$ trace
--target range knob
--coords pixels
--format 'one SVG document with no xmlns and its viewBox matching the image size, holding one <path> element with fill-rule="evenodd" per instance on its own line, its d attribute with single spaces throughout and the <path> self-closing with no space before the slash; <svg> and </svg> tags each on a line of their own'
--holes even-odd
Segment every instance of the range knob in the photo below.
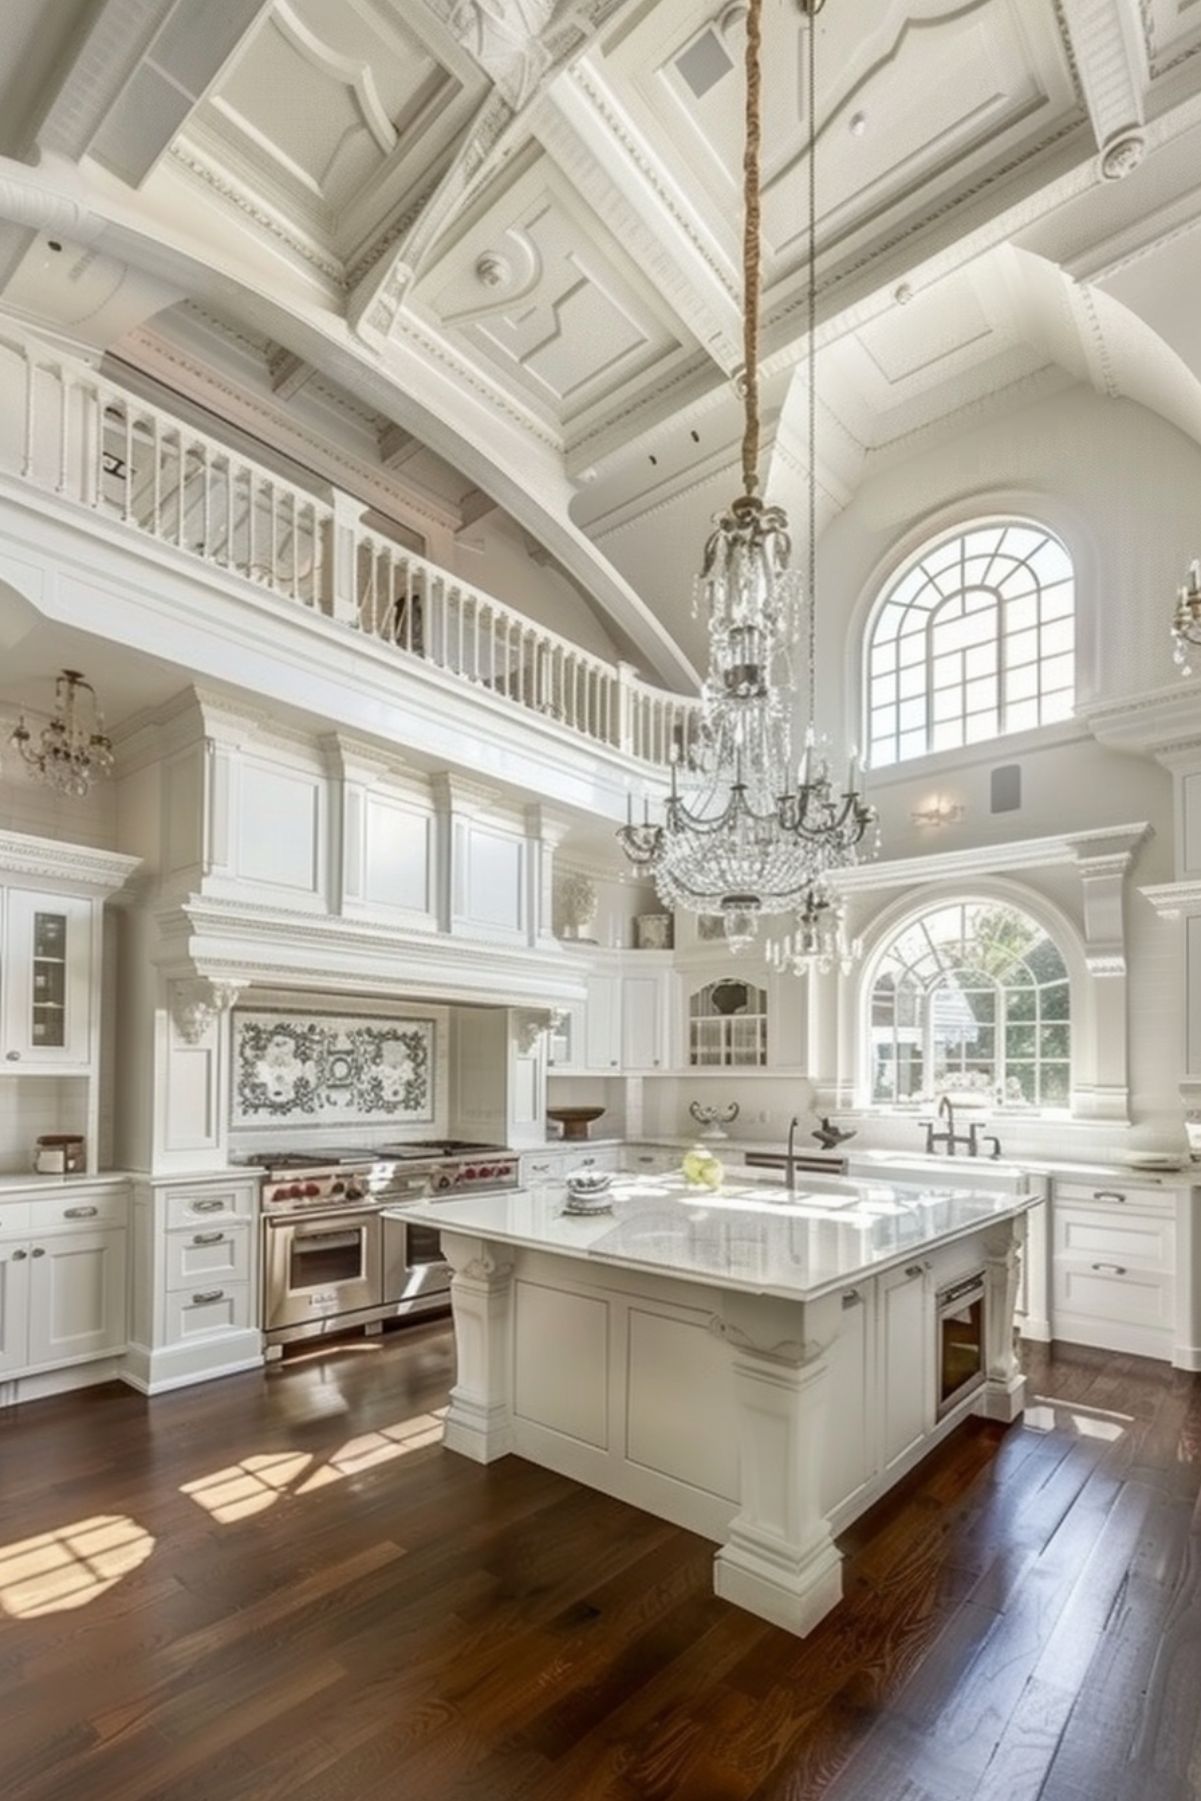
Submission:
<svg viewBox="0 0 1201 1801">
<path fill-rule="evenodd" d="M 332 1196 L 341 1196 L 345 1191 L 346 1185 L 340 1178 L 333 1183 L 330 1191 Z"/>
<path fill-rule="evenodd" d="M 472 1181 L 487 1173 L 484 1169 L 478 1169 L 474 1166 L 467 1166 L 460 1173 L 463 1180 L 468 1181 Z"/>
<path fill-rule="evenodd" d="M 452 1186 L 453 1179 L 451 1175 L 446 1172 L 440 1172 L 434 1179 L 434 1187 L 439 1191 L 444 1191 L 448 1189 Z"/>
<path fill-rule="evenodd" d="M 290 1199 L 298 1199 L 303 1198 L 304 1191 L 302 1187 L 299 1183 L 293 1183 L 289 1188 L 286 1196 Z"/>
<path fill-rule="evenodd" d="M 344 1198 L 349 1201 L 355 1201 L 364 1197 L 364 1190 L 357 1181 L 352 1179 L 344 1187 Z"/>
<path fill-rule="evenodd" d="M 305 1198 L 314 1198 L 320 1195 L 320 1185 L 314 1181 L 310 1181 L 304 1185 L 303 1192 Z"/>
</svg>

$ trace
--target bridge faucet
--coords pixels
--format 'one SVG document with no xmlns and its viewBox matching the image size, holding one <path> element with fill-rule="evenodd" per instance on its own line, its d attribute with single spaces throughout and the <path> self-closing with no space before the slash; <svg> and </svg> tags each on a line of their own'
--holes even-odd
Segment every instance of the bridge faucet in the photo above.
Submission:
<svg viewBox="0 0 1201 1801">
<path fill-rule="evenodd" d="M 926 1154 L 933 1155 L 937 1145 L 946 1144 L 948 1157 L 954 1155 L 958 1147 L 964 1147 L 971 1156 L 979 1155 L 979 1149 L 975 1130 L 970 1130 L 968 1136 L 964 1137 L 956 1133 L 954 1107 L 950 1097 L 944 1093 L 937 1109 L 939 1117 L 947 1119 L 947 1129 L 943 1132 L 935 1132 L 934 1122 L 926 1122 Z"/>
<path fill-rule="evenodd" d="M 984 1142 L 992 1146 L 989 1156 L 993 1161 L 1002 1157 L 1002 1149 L 999 1137 L 992 1134 L 982 1134 L 981 1123 L 973 1120 L 969 1125 L 969 1154 L 973 1156 L 980 1156 L 980 1144 L 982 1135 Z"/>
</svg>

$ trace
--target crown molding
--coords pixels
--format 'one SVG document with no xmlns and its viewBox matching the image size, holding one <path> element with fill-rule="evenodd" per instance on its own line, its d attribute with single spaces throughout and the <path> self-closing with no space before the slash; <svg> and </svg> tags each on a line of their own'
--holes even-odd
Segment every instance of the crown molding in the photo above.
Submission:
<svg viewBox="0 0 1201 1801">
<path fill-rule="evenodd" d="M 1179 681 L 1112 700 L 1082 704 L 1076 714 L 1103 746 L 1127 752 L 1152 755 L 1162 761 L 1193 746 L 1201 750 L 1201 680 Z M 1165 611 L 1165 638 L 1168 619 Z"/>
<path fill-rule="evenodd" d="M 856 866 L 829 874 L 830 885 L 848 895 L 954 879 L 990 876 L 1002 872 L 1076 864 L 1083 874 L 1115 873 L 1128 867 L 1139 847 L 1153 834 L 1148 822 L 1137 822 L 1061 835 L 978 845 L 973 847 Z"/>
<path fill-rule="evenodd" d="M 66 887 L 72 891 L 107 899 L 117 894 L 141 868 L 142 858 L 6 830 L 0 830 L 0 872 L 30 880 L 49 882 Z"/>
</svg>

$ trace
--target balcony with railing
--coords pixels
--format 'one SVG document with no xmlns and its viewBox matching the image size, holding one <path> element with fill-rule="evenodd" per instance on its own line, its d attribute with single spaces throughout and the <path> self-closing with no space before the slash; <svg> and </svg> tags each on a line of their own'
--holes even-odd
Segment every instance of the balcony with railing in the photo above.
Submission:
<svg viewBox="0 0 1201 1801">
<path fill-rule="evenodd" d="M 657 768 L 687 754 L 696 727 L 697 703 L 646 683 L 631 666 L 592 654 L 363 523 L 361 504 L 336 490 L 317 495 L 101 375 L 83 362 L 15 336 L 0 338 L 0 391 L 21 403 L 0 410 L 0 470 L 120 526 L 251 583 L 343 632 L 360 634 L 387 648 L 408 671 L 434 670 L 577 736 Z"/>
</svg>

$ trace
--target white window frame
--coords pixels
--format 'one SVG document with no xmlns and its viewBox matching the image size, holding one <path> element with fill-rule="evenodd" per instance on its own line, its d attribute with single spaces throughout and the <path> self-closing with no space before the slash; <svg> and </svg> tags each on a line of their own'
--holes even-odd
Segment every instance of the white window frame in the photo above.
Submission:
<svg viewBox="0 0 1201 1801">
<path fill-rule="evenodd" d="M 862 643 L 862 720 L 869 767 L 882 773 L 931 756 L 972 754 L 979 746 L 1072 721 L 1078 682 L 1077 572 L 1063 539 L 1042 522 L 1015 514 L 959 523 L 926 542 L 894 571 L 871 609 Z M 978 645 L 952 646 L 937 655 L 936 633 L 953 633 L 958 620 L 992 607 L 999 628 Z M 921 655 L 904 668 L 923 673 L 915 694 L 901 695 L 903 648 L 921 637 Z M 958 657 L 958 678 L 937 686 L 936 660 Z M 901 608 L 890 637 L 881 637 L 881 627 L 894 606 Z M 904 704 L 920 710 L 919 722 L 902 726 Z M 926 580 L 899 602 L 896 597 L 924 570 Z M 975 652 L 980 671 L 968 673 L 968 651 Z M 1044 649 L 1045 633 L 1067 641 Z M 957 544 L 960 554 L 945 563 L 943 554 Z M 925 620 L 906 633 L 907 620 Z M 947 579 L 958 565 L 959 584 Z M 988 597 L 972 608 L 968 597 Z M 948 711 L 947 696 L 959 704 Z M 1033 686 L 1032 695 L 1016 691 Z"/>
</svg>

